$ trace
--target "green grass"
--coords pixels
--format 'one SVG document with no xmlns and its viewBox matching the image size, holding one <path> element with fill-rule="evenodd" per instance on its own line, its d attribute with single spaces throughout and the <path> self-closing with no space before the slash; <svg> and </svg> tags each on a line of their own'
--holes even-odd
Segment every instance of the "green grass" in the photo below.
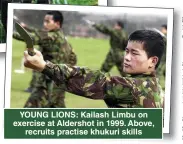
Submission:
<svg viewBox="0 0 183 144">
<path fill-rule="evenodd" d="M 68 4 L 77 5 L 98 5 L 98 0 L 67 0 L 68 2 Z"/>
<path fill-rule="evenodd" d="M 107 40 L 92 39 L 76 38 L 68 38 L 69 41 L 72 45 L 78 57 L 78 64 L 76 65 L 82 66 L 86 66 L 92 69 L 100 69 L 101 66 L 109 50 L 109 41 Z M 23 107 L 25 102 L 29 96 L 31 94 L 23 92 L 23 90 L 27 88 L 31 79 L 32 73 L 31 69 L 26 69 L 26 73 L 24 74 L 20 74 L 14 73 L 15 68 L 16 69 L 20 69 L 20 64 L 23 56 L 23 52 L 25 49 L 25 44 L 19 41 L 15 40 L 13 40 L 12 62 L 12 73 L 11 94 L 11 108 L 21 108 Z M 105 108 L 106 106 L 103 100 L 92 100 L 78 96 L 68 93 L 66 93 L 66 97 L 65 101 L 68 108 Z M 116 68 L 117 67 L 114 67 L 111 72 L 112 75 L 119 75 L 119 73 Z"/>
</svg>

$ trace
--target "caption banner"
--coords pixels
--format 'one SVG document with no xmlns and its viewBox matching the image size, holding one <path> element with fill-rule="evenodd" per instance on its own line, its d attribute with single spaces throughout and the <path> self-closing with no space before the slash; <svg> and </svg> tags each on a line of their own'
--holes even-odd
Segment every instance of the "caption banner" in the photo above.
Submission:
<svg viewBox="0 0 183 144">
<path fill-rule="evenodd" d="M 141 138 L 148 139 L 162 139 L 162 109 L 4 109 L 4 137 L 7 138 L 70 138 L 84 139 L 89 138 L 103 138 L 107 139 L 110 138 L 115 139 L 132 138 L 137 139 Z"/>
</svg>

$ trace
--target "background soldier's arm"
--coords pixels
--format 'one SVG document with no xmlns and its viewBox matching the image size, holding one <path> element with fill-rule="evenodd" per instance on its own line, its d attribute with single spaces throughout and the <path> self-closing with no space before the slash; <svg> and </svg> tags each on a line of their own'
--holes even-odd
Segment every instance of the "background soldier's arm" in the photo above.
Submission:
<svg viewBox="0 0 183 144">
<path fill-rule="evenodd" d="M 34 46 L 35 45 L 38 45 L 40 42 L 40 37 L 38 35 L 32 34 L 29 33 L 29 34 L 31 37 L 33 41 Z M 24 41 L 24 39 L 20 36 L 18 32 L 14 32 L 13 34 L 13 38 L 15 38 L 17 40 Z"/>
<path fill-rule="evenodd" d="M 13 38 L 15 38 L 17 40 L 24 41 L 24 39 L 20 36 L 18 32 L 13 32 Z"/>
<path fill-rule="evenodd" d="M 124 50 L 125 50 L 128 43 L 128 36 L 126 32 L 123 32 L 122 36 L 123 42 L 123 46 Z"/>
<path fill-rule="evenodd" d="M 25 27 L 24 25 L 24 29 L 25 29 L 29 32 L 33 33 L 37 33 L 38 29 L 31 27 L 30 27 L 26 25 Z"/>
<path fill-rule="evenodd" d="M 99 31 L 105 34 L 114 36 L 119 37 L 119 35 L 117 31 L 107 27 L 108 26 L 94 24 L 93 27 L 97 29 Z"/>
<path fill-rule="evenodd" d="M 71 52 L 69 56 L 69 63 L 67 64 L 71 64 L 69 65 L 73 66 L 77 64 L 77 56 L 74 51 L 74 50 L 71 45 L 72 44 L 67 44 L 70 46 L 71 50 Z"/>
<path fill-rule="evenodd" d="M 132 96 L 128 95 L 130 91 L 130 86 L 129 82 L 125 79 L 118 77 L 111 77 L 99 71 L 100 70 L 93 71 L 87 68 L 76 67 L 72 67 L 64 64 L 56 65 L 49 62 L 48 62 L 46 67 L 43 71 L 42 73 L 50 77 L 55 82 L 57 86 L 61 87 L 65 87 L 66 91 L 70 92 L 77 95 L 92 99 L 106 99 L 110 98 L 114 99 L 119 102 L 123 101 L 123 103 L 130 102 L 130 103 L 133 101 Z M 118 82 L 119 80 L 120 84 Z M 125 87 L 122 86 L 124 85 Z"/>
</svg>

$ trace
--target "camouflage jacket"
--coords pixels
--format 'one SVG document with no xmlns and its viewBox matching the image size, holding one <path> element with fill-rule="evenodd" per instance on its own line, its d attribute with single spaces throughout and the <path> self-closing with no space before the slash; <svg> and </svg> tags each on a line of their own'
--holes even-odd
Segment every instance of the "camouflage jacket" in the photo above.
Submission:
<svg viewBox="0 0 183 144">
<path fill-rule="evenodd" d="M 95 28 L 99 31 L 110 36 L 110 44 L 112 49 L 117 50 L 115 49 L 120 50 L 118 49 L 122 50 L 125 50 L 128 40 L 128 38 L 127 33 L 123 30 L 117 30 L 111 29 L 103 25 L 94 25 Z"/>
<path fill-rule="evenodd" d="M 161 60 L 162 62 L 166 62 L 166 53 L 167 41 L 167 36 L 166 35 L 163 37 L 165 42 L 166 46 L 163 53 Z"/>
<path fill-rule="evenodd" d="M 6 41 L 6 36 L 4 28 L 0 20 L 0 43 L 5 43 Z M 0 14 L 0 19 L 1 17 L 1 12 Z"/>
<path fill-rule="evenodd" d="M 41 72 L 46 75 L 51 78 L 50 79 L 54 80 L 55 84 L 60 87 L 65 87 L 65 90 L 71 93 L 88 98 L 93 99 L 102 99 L 106 101 L 108 107 L 128 107 L 132 108 L 136 107 L 151 108 L 159 108 L 163 107 L 164 93 L 159 84 L 154 74 L 148 74 L 134 75 L 130 77 L 126 77 L 110 76 L 109 74 L 105 74 L 98 70 L 94 71 L 87 68 L 77 67 L 71 67 L 63 64 L 57 65 L 50 63 L 52 62 L 47 62 L 45 69 Z"/>
<path fill-rule="evenodd" d="M 48 60 L 55 63 L 63 63 L 70 64 L 75 62 L 71 62 L 73 59 L 72 55 L 74 54 L 72 48 L 65 38 L 64 34 L 63 33 L 59 28 L 59 30 L 49 31 L 49 32 L 32 28 L 28 27 L 26 27 L 26 30 L 29 31 L 33 41 L 34 45 L 39 45 L 40 50 L 42 53 L 45 60 Z M 13 33 L 13 37 L 18 40 L 24 41 L 22 37 L 17 33 Z"/>
</svg>

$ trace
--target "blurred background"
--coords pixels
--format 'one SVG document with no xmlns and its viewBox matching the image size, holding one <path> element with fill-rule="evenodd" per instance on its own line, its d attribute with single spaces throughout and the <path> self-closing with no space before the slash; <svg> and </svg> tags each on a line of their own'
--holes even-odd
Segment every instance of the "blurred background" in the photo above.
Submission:
<svg viewBox="0 0 183 144">
<path fill-rule="evenodd" d="M 63 29 L 65 34 L 65 35 L 70 36 L 87 37 L 100 38 L 107 38 L 106 36 L 98 32 L 94 29 L 90 27 L 86 24 L 85 20 L 90 20 L 96 22 L 94 23 L 103 24 L 112 28 L 115 23 L 117 20 L 121 20 L 124 24 L 125 29 L 127 32 L 129 34 L 138 29 L 142 29 L 155 28 L 160 30 L 161 26 L 162 25 L 167 23 L 167 18 L 166 16 L 156 15 L 142 15 L 128 14 L 126 13 L 117 15 L 88 13 L 86 13 L 74 11 L 75 12 L 62 12 L 64 17 Z M 18 20 L 22 21 L 28 25 L 36 28 L 41 29 L 42 28 L 42 24 L 44 17 L 47 12 L 48 11 L 41 10 L 43 11 L 27 10 L 15 10 L 14 15 Z"/>
<path fill-rule="evenodd" d="M 100 69 L 102 64 L 103 63 L 110 48 L 109 41 L 109 37 L 99 32 L 95 29 L 86 24 L 85 20 L 89 20 L 93 21 L 97 24 L 104 24 L 109 27 L 112 28 L 117 20 L 121 20 L 124 24 L 124 28 L 128 35 L 136 30 L 143 29 L 151 29 L 155 28 L 159 31 L 163 24 L 167 24 L 167 16 L 155 15 L 143 15 L 124 13 L 113 15 L 106 13 L 106 12 L 98 14 L 94 12 L 88 13 L 79 12 L 73 11 L 75 12 L 62 11 L 64 18 L 63 30 L 69 42 L 72 46 L 74 50 L 77 55 L 78 60 L 77 65 L 80 66 L 86 66 L 92 69 Z M 23 92 L 29 85 L 32 75 L 32 71 L 23 67 L 22 64 L 23 51 L 25 50 L 25 43 L 17 40 L 13 39 L 12 64 L 12 71 L 11 94 L 11 108 L 19 108 L 23 107 L 26 101 L 30 94 Z M 41 29 L 42 25 L 43 19 L 47 11 L 29 10 L 14 10 L 14 18 L 19 21 L 23 22 L 29 26 Z M 66 97 L 65 101 L 68 108 L 104 108 L 106 107 L 105 103 L 101 100 L 92 100 L 66 93 Z M 120 75 L 116 67 L 113 67 L 111 71 L 110 70 L 111 75 Z M 17 69 L 21 69 L 25 70 L 25 74 L 18 74 L 13 71 Z"/>
</svg>

